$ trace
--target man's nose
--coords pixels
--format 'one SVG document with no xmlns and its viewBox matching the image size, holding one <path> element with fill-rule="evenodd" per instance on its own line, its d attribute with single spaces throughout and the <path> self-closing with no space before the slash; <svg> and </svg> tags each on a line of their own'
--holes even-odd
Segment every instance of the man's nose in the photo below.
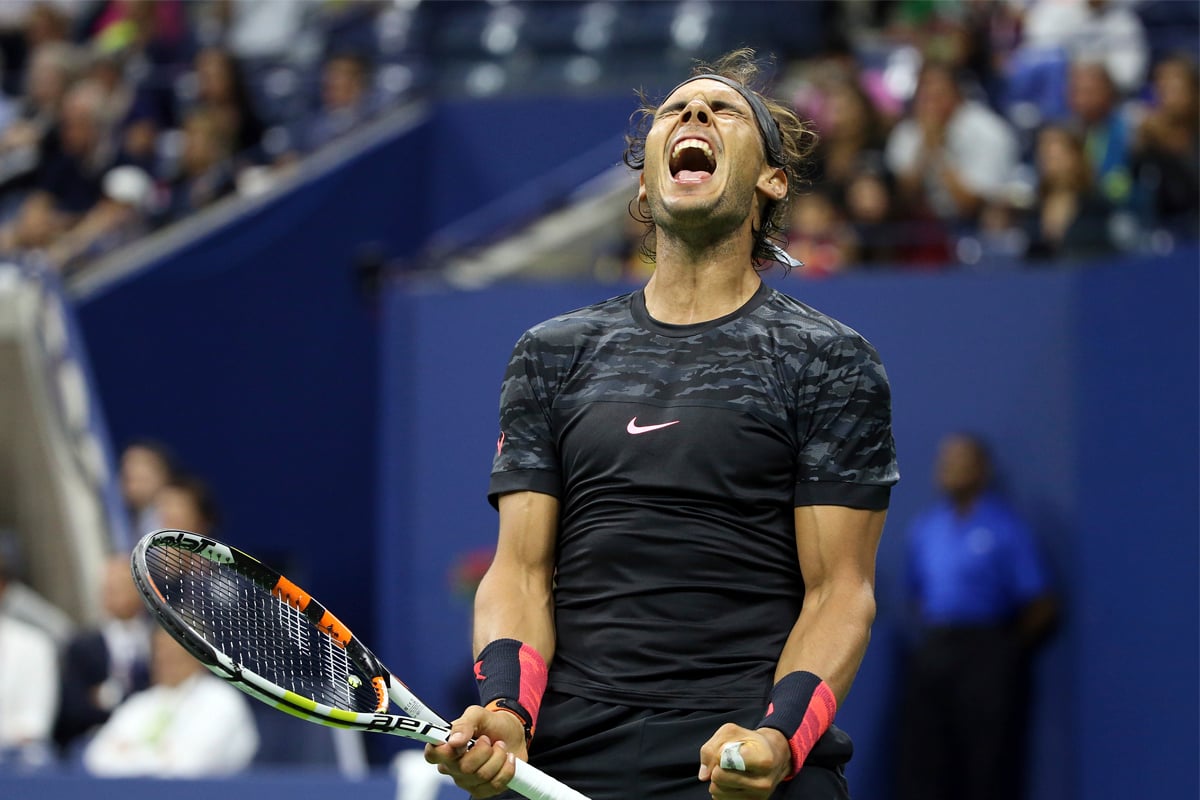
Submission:
<svg viewBox="0 0 1200 800">
<path fill-rule="evenodd" d="M 704 125 L 708 125 L 711 119 L 709 110 L 707 105 L 703 100 L 695 99 L 686 106 L 681 116 L 682 123 L 694 122 Z"/>
</svg>

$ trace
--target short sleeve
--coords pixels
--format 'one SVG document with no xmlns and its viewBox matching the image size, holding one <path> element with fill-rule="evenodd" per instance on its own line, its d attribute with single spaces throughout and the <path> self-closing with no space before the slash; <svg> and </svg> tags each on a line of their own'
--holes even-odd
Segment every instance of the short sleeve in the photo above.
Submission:
<svg viewBox="0 0 1200 800">
<path fill-rule="evenodd" d="M 837 505 L 874 510 L 887 509 L 891 489 L 899 478 L 891 420 L 891 394 L 887 375 L 875 349 L 858 335 L 848 335 L 831 340 L 815 356 L 804 373 L 798 394 L 799 405 L 797 439 L 799 446 L 795 505 Z"/>
<path fill-rule="evenodd" d="M 500 495 L 514 491 L 531 490 L 559 496 L 561 480 L 559 464 L 551 417 L 552 397 L 545 369 L 538 356 L 536 338 L 527 332 L 514 348 L 501 388 L 499 420 L 500 428 L 488 491 L 489 501 L 495 506 Z"/>
</svg>

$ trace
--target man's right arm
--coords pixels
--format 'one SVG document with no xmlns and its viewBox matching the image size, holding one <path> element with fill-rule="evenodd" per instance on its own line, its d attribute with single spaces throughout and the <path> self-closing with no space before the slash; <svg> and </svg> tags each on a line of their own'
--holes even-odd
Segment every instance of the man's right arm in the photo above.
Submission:
<svg viewBox="0 0 1200 800">
<path fill-rule="evenodd" d="M 525 490 L 499 497 L 499 533 L 494 560 L 476 591 L 473 643 L 475 657 L 491 642 L 502 639 L 514 639 L 536 650 L 548 665 L 552 659 L 555 646 L 552 595 L 559 503 L 554 496 Z M 502 791 L 515 771 L 514 757 L 527 757 L 524 728 L 519 718 L 510 713 L 471 706 L 452 725 L 453 734 L 446 745 L 426 747 L 426 760 L 438 765 L 439 771 L 454 778 L 456 784 L 476 798 L 490 797 Z M 472 738 L 476 743 L 469 751 L 464 748 Z"/>
<path fill-rule="evenodd" d="M 552 595 L 559 503 L 554 496 L 530 491 L 503 494 L 499 499 L 499 533 L 495 557 L 476 592 L 473 643 L 475 656 L 490 642 L 504 638 L 518 639 L 536 649 L 549 664 L 555 649 Z"/>
</svg>

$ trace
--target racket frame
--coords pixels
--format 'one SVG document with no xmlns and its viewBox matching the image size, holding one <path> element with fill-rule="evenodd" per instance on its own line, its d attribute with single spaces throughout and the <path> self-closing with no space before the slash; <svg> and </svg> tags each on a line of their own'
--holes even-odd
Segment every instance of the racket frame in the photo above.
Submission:
<svg viewBox="0 0 1200 800">
<path fill-rule="evenodd" d="M 182 530 L 164 529 L 145 534 L 131 553 L 131 569 L 136 586 L 152 616 L 180 644 L 211 672 L 259 701 L 298 718 L 331 727 L 397 735 L 430 744 L 445 744 L 450 734 L 450 723 L 432 711 L 327 609 L 284 576 L 244 552 L 210 538 Z M 373 713 L 356 712 L 326 705 L 282 687 L 233 660 L 203 638 L 163 597 L 146 569 L 146 552 L 152 547 L 174 547 L 217 563 L 228 565 L 304 615 L 320 631 L 346 649 L 349 659 L 369 674 L 380 703 Z M 589 800 L 585 796 L 522 760 L 516 759 L 514 776 L 507 787 L 532 800 Z M 404 715 L 387 713 L 389 701 L 405 711 Z"/>
</svg>

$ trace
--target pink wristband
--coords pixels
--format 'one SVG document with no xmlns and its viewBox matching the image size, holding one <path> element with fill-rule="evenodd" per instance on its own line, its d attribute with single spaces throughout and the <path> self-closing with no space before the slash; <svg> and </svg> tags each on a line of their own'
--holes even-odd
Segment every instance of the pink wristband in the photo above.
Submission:
<svg viewBox="0 0 1200 800">
<path fill-rule="evenodd" d="M 522 720 L 527 740 L 531 739 L 536 728 L 537 719 L 548 678 L 548 670 L 544 659 L 534 648 L 515 639 L 499 639 L 488 644 L 480 653 L 474 668 L 482 706 L 496 709 L 502 709 L 516 715 Z"/>
<path fill-rule="evenodd" d="M 769 727 L 778 730 L 787 738 L 792 756 L 792 769 L 787 780 L 794 778 L 801 768 L 815 744 L 831 725 L 837 710 L 837 701 L 830 687 L 817 676 L 810 672 L 798 671 L 784 676 L 772 689 L 769 698 L 767 712 L 755 728 Z"/>
</svg>

